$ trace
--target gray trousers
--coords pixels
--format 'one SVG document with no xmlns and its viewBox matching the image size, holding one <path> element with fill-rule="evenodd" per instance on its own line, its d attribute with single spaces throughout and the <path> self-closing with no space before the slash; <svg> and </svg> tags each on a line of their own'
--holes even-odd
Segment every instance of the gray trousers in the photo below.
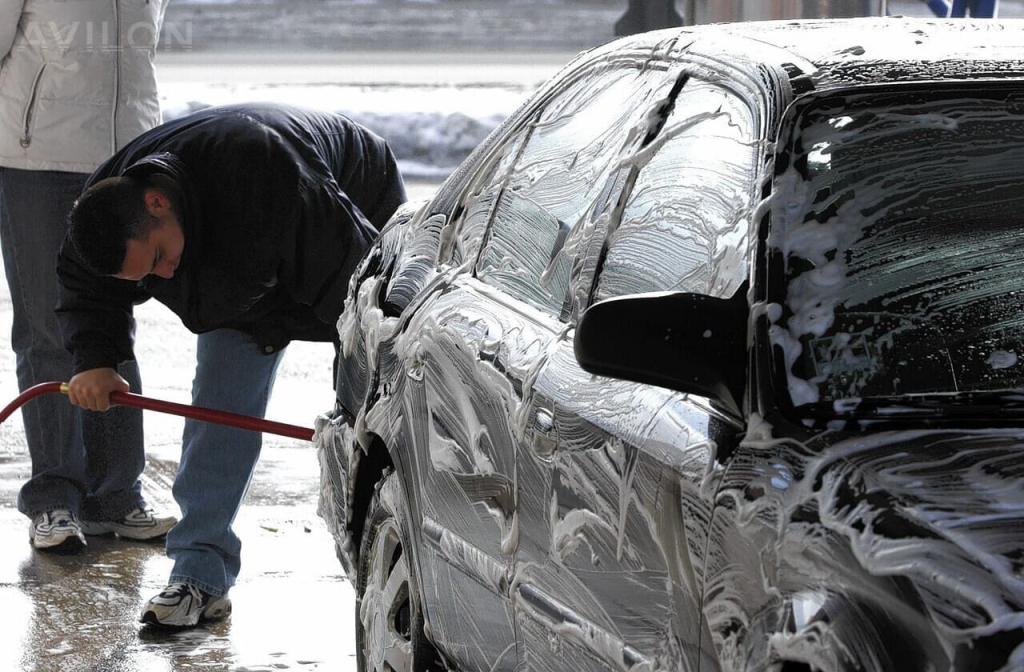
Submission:
<svg viewBox="0 0 1024 672">
<path fill-rule="evenodd" d="M 18 510 L 27 515 L 62 508 L 73 510 L 86 520 L 116 520 L 138 505 L 144 505 L 139 478 L 145 465 L 141 410 L 119 407 L 105 413 L 81 411 L 59 395 L 43 395 L 22 407 L 27 442 L 32 464 L 32 475 L 19 492 Z M 0 168 L 0 244 L 12 300 L 13 324 L 11 339 L 20 391 L 46 381 L 68 381 L 71 374 L 71 356 L 62 346 L 54 312 L 57 291 L 56 258 L 66 230 L 66 216 L 88 176 L 84 174 Z M 118 368 L 135 393 L 142 393 L 137 364 L 133 360 Z"/>
</svg>

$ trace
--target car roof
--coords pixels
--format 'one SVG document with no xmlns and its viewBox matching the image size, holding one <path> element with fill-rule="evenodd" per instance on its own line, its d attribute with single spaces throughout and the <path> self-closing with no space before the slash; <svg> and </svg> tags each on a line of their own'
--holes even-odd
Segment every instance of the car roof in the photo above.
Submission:
<svg viewBox="0 0 1024 672">
<path fill-rule="evenodd" d="M 667 51 L 697 55 L 731 65 L 755 76 L 765 68 L 788 73 L 790 80 L 803 79 L 797 92 L 876 84 L 919 81 L 1024 78 L 1024 20 L 923 19 L 899 17 L 852 19 L 749 22 L 710 25 L 656 31 L 610 43 L 609 47 L 664 50 L 669 42 L 676 45 Z"/>
</svg>

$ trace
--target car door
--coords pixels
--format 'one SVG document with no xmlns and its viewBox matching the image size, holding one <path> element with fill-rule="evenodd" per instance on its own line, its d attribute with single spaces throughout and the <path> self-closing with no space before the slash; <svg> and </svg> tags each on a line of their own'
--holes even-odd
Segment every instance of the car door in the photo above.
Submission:
<svg viewBox="0 0 1024 672">
<path fill-rule="evenodd" d="M 515 538 L 515 454 L 507 448 L 505 410 L 515 397 L 511 382 L 496 376 L 486 353 L 496 354 L 493 310 L 479 303 L 462 286 L 472 269 L 493 206 L 508 168 L 518 155 L 529 129 L 513 128 L 508 136 L 497 142 L 492 156 L 467 179 L 452 221 L 443 213 L 435 213 L 423 228 L 438 231 L 428 245 L 437 254 L 437 278 L 427 282 L 426 296 L 396 342 L 397 353 L 408 365 L 403 413 L 412 432 L 413 468 L 419 488 L 421 535 L 420 562 L 424 603 L 432 638 L 461 669 L 512 669 L 517 665 L 516 626 L 506 586 L 513 558 L 509 545 Z M 441 231 L 458 232 L 443 243 Z M 510 343 L 511 351 L 518 352 L 523 342 Z"/>
<path fill-rule="evenodd" d="M 504 143 L 477 176 L 471 177 L 459 212 L 446 266 L 453 269 L 443 286 L 418 307 L 398 345 L 404 359 L 416 362 L 409 375 L 423 381 L 409 409 L 424 408 L 422 435 L 413 444 L 427 448 L 419 458 L 423 497 L 423 535 L 431 577 L 423 582 L 436 640 L 446 642 L 464 666 L 482 669 L 512 669 L 518 662 L 511 584 L 520 529 L 515 466 L 519 444 L 533 419 L 523 415 L 523 394 L 551 348 L 569 327 L 564 318 L 575 247 L 583 238 L 593 203 L 608 196 L 607 183 L 622 155 L 642 139 L 650 109 L 660 105 L 678 78 L 662 63 L 624 59 L 614 63 L 601 63 L 567 82 Z"/>
<path fill-rule="evenodd" d="M 572 331 L 566 330 L 552 343 L 527 392 L 536 440 L 521 443 L 517 485 L 521 526 L 515 581 L 527 669 L 548 669 L 549 641 L 570 641 L 605 668 L 717 669 L 713 656 L 700 663 L 701 649 L 711 651 L 709 631 L 701 623 L 700 602 L 704 555 L 713 500 L 716 458 L 730 450 L 742 425 L 737 418 L 705 401 L 657 387 L 593 376 L 581 370 L 573 354 Z M 591 302 L 640 292 L 675 290 L 731 297 L 746 281 L 749 232 L 757 191 L 758 133 L 752 108 L 738 93 L 695 77 L 686 78 L 659 133 L 622 165 L 624 194 L 615 200 L 618 210 L 593 227 L 594 238 L 579 264 L 578 295 Z"/>
</svg>

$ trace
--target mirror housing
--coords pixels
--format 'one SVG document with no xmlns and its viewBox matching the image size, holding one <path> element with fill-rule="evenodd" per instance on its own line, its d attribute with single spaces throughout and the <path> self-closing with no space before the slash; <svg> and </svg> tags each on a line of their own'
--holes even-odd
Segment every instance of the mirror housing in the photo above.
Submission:
<svg viewBox="0 0 1024 672">
<path fill-rule="evenodd" d="M 574 344 L 576 358 L 583 369 L 591 373 L 670 388 L 677 391 L 706 397 L 739 415 L 746 381 L 748 308 L 745 282 L 731 299 L 721 299 L 705 295 L 679 292 L 644 294 L 606 300 L 592 306 L 582 314 L 576 329 Z"/>
</svg>

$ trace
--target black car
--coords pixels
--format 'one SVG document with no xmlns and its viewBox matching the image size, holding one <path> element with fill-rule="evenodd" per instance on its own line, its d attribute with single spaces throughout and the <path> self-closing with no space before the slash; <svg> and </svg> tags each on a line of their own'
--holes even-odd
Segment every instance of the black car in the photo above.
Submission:
<svg viewBox="0 0 1024 672">
<path fill-rule="evenodd" d="M 419 670 L 441 665 L 465 670 L 1024 670 L 1024 27 L 1013 22 L 865 20 L 722 25 L 656 32 L 617 41 L 578 57 L 490 136 L 426 204 L 399 211 L 354 275 L 340 330 L 343 346 L 337 409 L 319 419 L 316 439 L 323 472 L 321 512 L 337 539 L 339 555 L 356 587 L 360 670 Z"/>
</svg>

